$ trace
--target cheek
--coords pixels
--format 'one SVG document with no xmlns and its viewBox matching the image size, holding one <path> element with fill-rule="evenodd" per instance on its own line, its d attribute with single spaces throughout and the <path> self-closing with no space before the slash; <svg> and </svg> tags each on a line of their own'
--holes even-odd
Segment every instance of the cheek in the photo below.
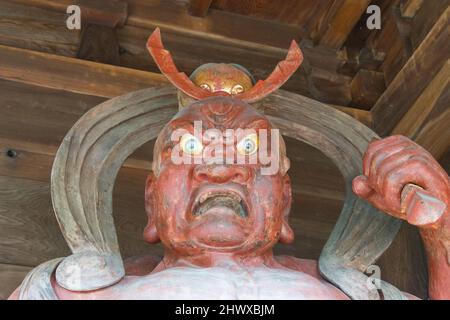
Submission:
<svg viewBox="0 0 450 320">
<path fill-rule="evenodd" d="M 164 218 L 163 221 L 167 221 L 169 222 L 175 219 L 177 214 L 184 214 L 184 213 L 189 202 L 191 191 L 189 176 L 190 169 L 179 166 L 170 166 L 161 171 L 158 178 L 158 182 L 155 189 L 158 214 L 159 216 Z"/>
<path fill-rule="evenodd" d="M 254 204 L 256 211 L 263 210 L 266 216 L 266 218 L 278 220 L 279 216 L 281 218 L 282 213 L 283 191 L 283 186 L 281 177 L 277 175 L 272 175 L 262 176 L 263 175 L 256 177 L 254 186 L 251 192 L 254 196 Z"/>
</svg>

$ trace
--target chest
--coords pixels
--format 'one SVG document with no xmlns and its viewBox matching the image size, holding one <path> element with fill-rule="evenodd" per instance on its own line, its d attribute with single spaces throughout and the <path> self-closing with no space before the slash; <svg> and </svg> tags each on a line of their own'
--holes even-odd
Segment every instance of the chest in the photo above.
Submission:
<svg viewBox="0 0 450 320">
<path fill-rule="evenodd" d="M 345 295 L 332 285 L 301 272 L 279 269 L 261 268 L 245 270 L 234 270 L 226 268 L 173 268 L 143 277 L 127 277 L 120 283 L 105 292 L 108 296 L 117 299 L 209 299 L 217 300 L 275 299 L 294 299 L 298 300 L 309 299 L 346 299 Z"/>
</svg>

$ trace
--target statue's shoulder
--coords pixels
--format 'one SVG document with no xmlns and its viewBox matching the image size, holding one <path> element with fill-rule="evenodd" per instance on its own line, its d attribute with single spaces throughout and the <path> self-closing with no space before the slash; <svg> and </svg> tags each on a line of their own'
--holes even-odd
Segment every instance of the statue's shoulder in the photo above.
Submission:
<svg viewBox="0 0 450 320">
<path fill-rule="evenodd" d="M 29 272 L 23 281 L 18 289 L 11 295 L 10 299 L 27 300 L 57 300 L 58 298 L 56 293 L 52 284 L 52 278 L 55 271 L 62 258 L 56 258 L 58 259 L 51 260 L 41 264 Z"/>
</svg>

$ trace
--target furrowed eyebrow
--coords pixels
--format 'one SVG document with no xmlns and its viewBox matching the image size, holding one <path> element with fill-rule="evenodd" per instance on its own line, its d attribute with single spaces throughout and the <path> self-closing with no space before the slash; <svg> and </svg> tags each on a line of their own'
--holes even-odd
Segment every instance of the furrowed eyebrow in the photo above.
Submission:
<svg viewBox="0 0 450 320">
<path fill-rule="evenodd" d="M 192 121 L 186 120 L 180 119 L 182 120 L 175 119 L 177 120 L 172 121 L 171 126 L 176 128 L 174 129 L 185 129 L 191 131 L 194 129 L 194 124 Z M 174 130 L 171 130 L 170 133 L 171 134 Z"/>
<path fill-rule="evenodd" d="M 256 129 L 260 127 L 260 124 L 264 124 L 263 129 L 269 129 L 270 127 L 270 123 L 267 119 L 263 118 L 257 118 L 253 120 L 246 126 L 246 127 L 250 129 Z"/>
</svg>

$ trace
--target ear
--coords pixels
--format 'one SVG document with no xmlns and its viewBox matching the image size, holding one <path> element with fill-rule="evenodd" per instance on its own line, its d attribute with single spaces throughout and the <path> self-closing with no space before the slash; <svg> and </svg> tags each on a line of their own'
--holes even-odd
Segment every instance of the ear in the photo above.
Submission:
<svg viewBox="0 0 450 320">
<path fill-rule="evenodd" d="M 156 217 L 154 197 L 153 195 L 156 178 L 152 171 L 147 178 L 146 182 L 145 191 L 145 209 L 147 214 L 148 220 L 147 224 L 143 232 L 143 236 L 144 240 L 152 244 L 157 243 L 160 241 L 156 226 Z"/>
<path fill-rule="evenodd" d="M 294 238 L 294 233 L 292 229 L 289 224 L 288 220 L 291 207 L 292 196 L 291 185 L 290 179 L 288 175 L 283 175 L 283 208 L 282 225 L 280 237 L 278 242 L 285 244 L 289 244 L 293 242 Z"/>
</svg>

